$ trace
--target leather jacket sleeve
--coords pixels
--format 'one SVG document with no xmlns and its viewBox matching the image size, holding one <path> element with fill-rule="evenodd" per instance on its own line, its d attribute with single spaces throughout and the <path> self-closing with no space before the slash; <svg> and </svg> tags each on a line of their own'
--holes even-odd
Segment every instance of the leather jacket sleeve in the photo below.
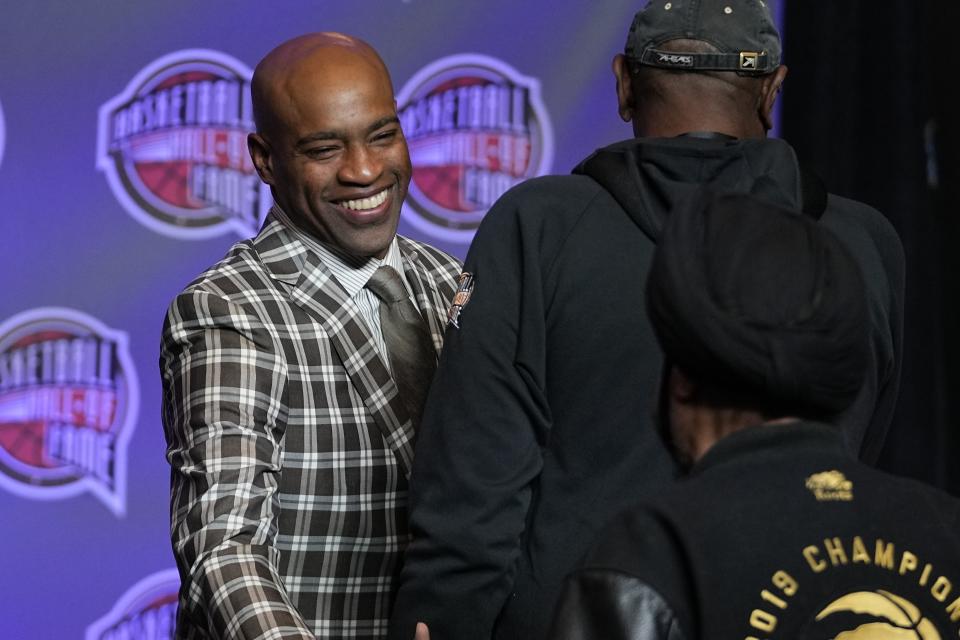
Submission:
<svg viewBox="0 0 960 640">
<path fill-rule="evenodd" d="M 677 617 L 663 598 L 657 591 L 638 578 L 614 571 L 601 569 L 585 569 L 577 572 L 568 579 L 558 604 L 549 638 L 556 640 L 686 640 L 687 636 L 682 632 Z"/>
</svg>

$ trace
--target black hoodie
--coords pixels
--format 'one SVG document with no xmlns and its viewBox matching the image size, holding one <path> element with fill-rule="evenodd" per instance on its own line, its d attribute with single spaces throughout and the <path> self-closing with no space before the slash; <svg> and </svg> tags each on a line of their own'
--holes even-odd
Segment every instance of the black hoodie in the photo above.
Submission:
<svg viewBox="0 0 960 640">
<path fill-rule="evenodd" d="M 868 461 L 876 458 L 892 413 L 898 384 L 904 258 L 898 237 L 882 215 L 865 205 L 824 193 L 801 169 L 790 146 L 781 141 L 684 138 L 630 140 L 598 150 L 569 175 L 538 178 L 519 185 L 504 195 L 485 217 L 463 267 L 473 275 L 474 287 L 454 327 L 449 328 L 419 434 L 410 495 L 412 542 L 406 554 L 389 636 L 394 640 L 410 640 L 416 620 L 428 622 L 433 640 L 507 638 L 537 640 L 545 635 L 562 579 L 589 547 L 600 528 L 616 513 L 667 486 L 676 474 L 675 464 L 657 431 L 654 418 L 662 356 L 644 311 L 643 291 L 655 241 L 672 205 L 707 185 L 716 192 L 749 192 L 812 215 L 839 235 L 863 269 L 870 303 L 873 358 L 861 395 L 841 421 L 848 446 Z"/>
<path fill-rule="evenodd" d="M 589 176 L 605 188 L 652 241 L 656 242 L 665 216 L 679 202 L 707 186 L 717 192 L 751 193 L 782 207 L 803 211 L 834 232 L 856 257 L 867 282 L 872 325 L 869 329 L 874 341 L 871 367 L 857 402 L 833 422 L 842 426 L 849 449 L 869 464 L 876 462 L 892 417 L 899 385 L 903 301 L 904 261 L 900 240 L 886 218 L 865 204 L 825 193 L 821 180 L 800 165 L 791 146 L 780 140 L 703 139 L 684 136 L 673 139 L 629 140 L 603 148 L 584 160 L 573 172 Z"/>
</svg>

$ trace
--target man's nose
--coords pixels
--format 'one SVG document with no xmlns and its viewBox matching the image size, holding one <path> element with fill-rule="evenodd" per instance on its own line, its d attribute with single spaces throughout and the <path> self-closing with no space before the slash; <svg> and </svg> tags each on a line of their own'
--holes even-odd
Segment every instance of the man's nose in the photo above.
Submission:
<svg viewBox="0 0 960 640">
<path fill-rule="evenodd" d="M 369 185 L 377 180 L 382 172 L 382 163 L 379 157 L 367 145 L 350 145 L 346 150 L 343 162 L 338 173 L 339 180 L 344 183 Z"/>
</svg>

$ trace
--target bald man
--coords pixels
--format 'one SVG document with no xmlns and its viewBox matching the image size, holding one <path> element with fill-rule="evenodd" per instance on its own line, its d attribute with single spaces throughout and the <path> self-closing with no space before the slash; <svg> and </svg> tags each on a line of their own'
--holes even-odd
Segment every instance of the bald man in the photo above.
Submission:
<svg viewBox="0 0 960 640">
<path fill-rule="evenodd" d="M 170 305 L 162 336 L 163 420 L 172 474 L 172 542 L 182 581 L 177 622 L 177 638 L 379 638 L 385 635 L 399 556 L 407 544 L 406 497 L 414 434 L 423 399 L 442 341 L 443 316 L 452 299 L 460 266 L 456 258 L 395 234 L 412 169 L 398 118 L 390 77 L 379 55 L 366 43 L 337 33 L 304 35 L 278 46 L 260 62 L 253 77 L 253 102 L 257 131 L 248 138 L 250 154 L 262 180 L 270 185 L 275 204 L 257 237 L 235 244 L 223 259 L 192 282 Z"/>
</svg>

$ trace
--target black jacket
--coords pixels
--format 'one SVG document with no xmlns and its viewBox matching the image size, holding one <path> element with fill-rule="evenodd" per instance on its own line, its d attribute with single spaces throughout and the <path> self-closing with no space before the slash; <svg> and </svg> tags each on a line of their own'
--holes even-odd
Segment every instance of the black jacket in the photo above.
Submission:
<svg viewBox="0 0 960 640">
<path fill-rule="evenodd" d="M 434 640 L 501 637 L 536 640 L 544 635 L 563 578 L 590 545 L 602 524 L 646 494 L 661 490 L 675 478 L 674 463 L 658 435 L 653 419 L 661 362 L 660 352 L 644 311 L 643 292 L 655 240 L 672 203 L 708 182 L 718 191 L 761 191 L 785 206 L 810 208 L 843 237 L 864 269 L 870 289 L 876 362 L 858 410 L 850 418 L 850 444 L 859 449 L 869 424 L 871 451 L 882 438 L 894 401 L 898 373 L 903 267 L 899 239 L 884 218 L 866 205 L 824 194 L 804 200 L 804 185 L 792 148 L 778 140 L 723 141 L 684 138 L 627 141 L 596 152 L 571 176 L 537 178 L 513 188 L 487 213 L 464 264 L 476 284 L 458 319 L 459 328 L 449 327 L 419 434 L 411 483 L 411 545 L 407 552 L 391 625 L 392 640 L 410 640 L 416 620 L 428 621 Z"/>
<path fill-rule="evenodd" d="M 582 567 L 568 580 L 550 637 L 559 640 L 625 640 L 717 638 L 833 638 L 857 629 L 865 637 L 956 638 L 960 629 L 960 501 L 915 481 L 889 476 L 855 461 L 845 450 L 838 430 L 824 424 L 800 423 L 752 427 L 721 440 L 699 462 L 688 479 L 620 517 L 602 535 Z"/>
</svg>

